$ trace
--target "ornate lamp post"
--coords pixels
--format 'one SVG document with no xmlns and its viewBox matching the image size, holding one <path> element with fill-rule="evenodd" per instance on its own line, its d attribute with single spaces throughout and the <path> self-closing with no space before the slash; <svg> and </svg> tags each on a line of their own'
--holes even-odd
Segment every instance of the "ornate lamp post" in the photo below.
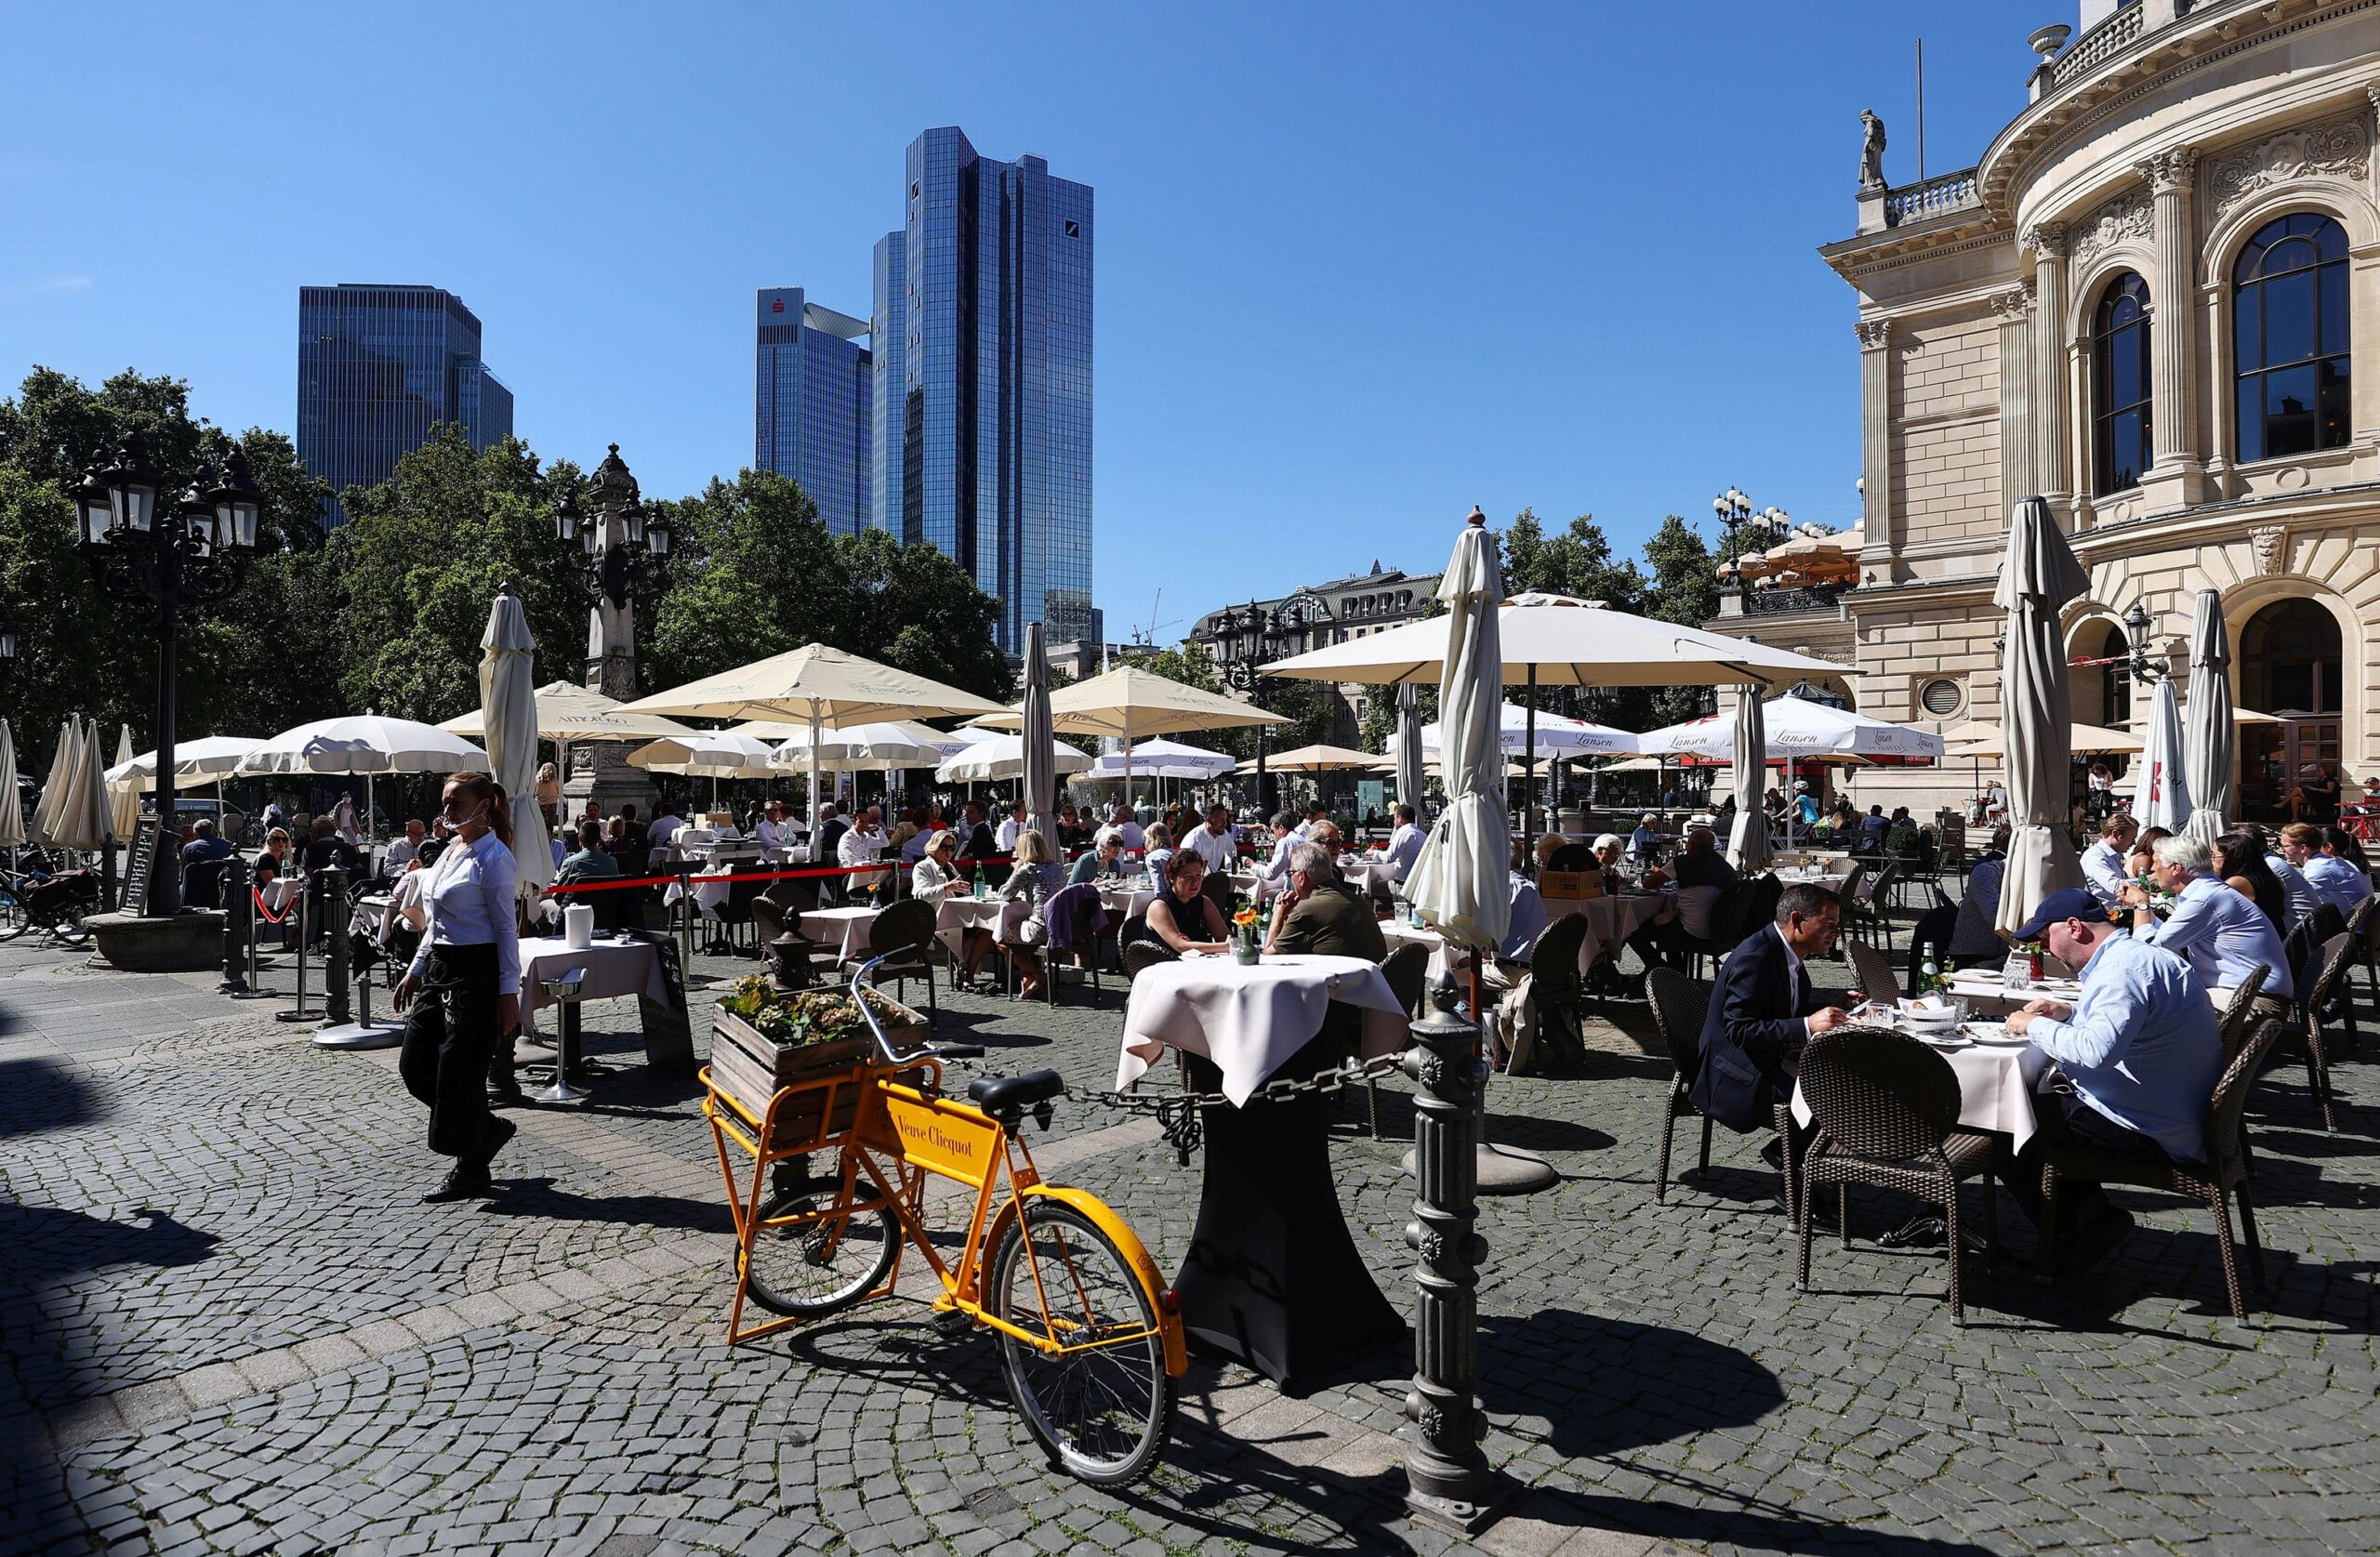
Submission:
<svg viewBox="0 0 2380 1557">
<path fill-rule="evenodd" d="M 2122 617 L 2122 624 L 2130 646 L 2128 672 L 2135 681 L 2147 686 L 2167 676 L 2167 667 L 2151 660 L 2148 651 L 2148 645 L 2154 620 L 2142 603 L 2136 600 Z"/>
<path fill-rule="evenodd" d="M 1739 559 L 1750 545 L 1765 546 L 1791 529 L 1790 515 L 1774 506 L 1755 512 L 1749 496 L 1734 486 L 1712 499 L 1714 513 L 1726 531 L 1725 555 L 1722 565 L 1723 575 L 1736 582 L 1747 614 L 1752 607 L 1750 580 L 1741 574 Z M 1741 538 L 1739 533 L 1749 529 L 1750 541 Z"/>
<path fill-rule="evenodd" d="M 103 592 L 124 600 L 148 600 L 158 612 L 158 649 L 155 793 L 159 828 L 167 838 L 175 811 L 176 659 L 179 627 L 236 590 L 257 549 L 264 498 L 236 444 L 174 501 L 162 491 L 163 474 L 148 462 L 137 439 L 128 435 L 109 465 L 94 462 L 75 494 L 80 549 Z M 178 871 L 161 867 L 152 873 L 148 917 L 169 918 L 180 910 Z"/>
<path fill-rule="evenodd" d="M 562 581 L 588 600 L 589 625 L 585 685 L 610 697 L 626 702 L 637 696 L 634 603 L 639 593 L 664 582 L 672 535 L 664 519 L 642 508 L 638 486 L 614 443 L 588 482 L 584 508 L 575 495 L 564 494 L 555 509 L 556 569 Z M 564 791 L 575 803 L 594 796 L 608 812 L 623 800 L 650 806 L 653 791 L 648 779 L 626 764 L 622 751 L 615 746 L 590 745 L 577 748 Z"/>
<path fill-rule="evenodd" d="M 1256 701 L 1276 684 L 1277 679 L 1263 675 L 1257 667 L 1277 656 L 1289 630 L 1277 611 L 1267 612 L 1252 600 L 1244 609 L 1225 608 L 1222 628 L 1224 642 L 1247 650 L 1225 657 L 1223 667 L 1227 684 Z M 1258 805 L 1268 820 L 1276 808 L 1273 781 L 1265 767 L 1269 725 L 1255 726 Z"/>
</svg>

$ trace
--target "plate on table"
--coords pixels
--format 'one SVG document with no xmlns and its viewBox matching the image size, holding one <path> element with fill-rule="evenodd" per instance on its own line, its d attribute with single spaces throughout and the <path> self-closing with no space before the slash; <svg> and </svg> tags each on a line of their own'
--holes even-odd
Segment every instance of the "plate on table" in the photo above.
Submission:
<svg viewBox="0 0 2380 1557">
<path fill-rule="evenodd" d="M 2020 1048 L 2028 1045 L 2029 1039 L 2011 1031 L 2003 1022 L 1969 1021 L 1962 1024 L 1960 1030 L 1967 1038 L 1979 1045 L 1993 1048 Z"/>
<path fill-rule="evenodd" d="M 1942 1029 L 1905 1025 L 1903 1030 L 1928 1047 L 1942 1051 L 1954 1051 L 1969 1047 L 1971 1041 L 1964 1034 L 1964 1027 Z"/>
</svg>

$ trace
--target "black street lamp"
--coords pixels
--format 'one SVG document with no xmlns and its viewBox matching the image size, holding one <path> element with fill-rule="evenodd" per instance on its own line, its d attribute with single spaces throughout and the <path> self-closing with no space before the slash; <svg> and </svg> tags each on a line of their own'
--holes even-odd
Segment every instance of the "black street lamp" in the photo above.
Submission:
<svg viewBox="0 0 2380 1557">
<path fill-rule="evenodd" d="M 2167 670 L 2164 666 L 2152 662 L 2147 650 L 2153 619 L 2141 601 L 2135 601 L 2122 619 L 2129 645 L 2129 673 L 2135 681 L 2145 684 L 2152 683 L 2166 677 Z"/>
<path fill-rule="evenodd" d="M 218 468 L 205 469 L 177 501 L 165 498 L 163 473 L 148 462 L 136 436 L 127 435 L 110 465 L 94 460 L 76 494 L 79 548 L 102 591 L 119 600 L 150 602 L 157 610 L 158 641 L 155 796 L 160 832 L 171 827 L 175 811 L 176 661 L 179 627 L 197 621 L 200 610 L 233 594 L 258 548 L 263 499 L 243 452 L 231 444 Z M 180 911 L 179 872 L 162 863 L 151 875 L 150 917 L 169 917 Z"/>
<path fill-rule="evenodd" d="M 1712 499 L 1713 510 L 1726 531 L 1725 556 L 1720 569 L 1724 580 L 1731 579 L 1737 584 L 1747 614 L 1751 608 L 1752 590 L 1749 578 L 1741 572 L 1740 560 L 1747 546 L 1739 537 L 1739 531 L 1751 530 L 1752 542 L 1764 546 L 1791 530 L 1790 515 L 1774 506 L 1755 512 L 1748 495 L 1734 486 Z"/>
<path fill-rule="evenodd" d="M 14 661 L 19 655 L 19 628 L 16 621 L 5 601 L 0 601 L 0 662 Z"/>
<path fill-rule="evenodd" d="M 1258 666 L 1278 657 L 1292 630 L 1278 610 L 1268 612 L 1252 600 L 1245 608 L 1225 608 L 1219 627 L 1223 642 L 1234 652 L 1223 659 L 1223 669 L 1226 683 L 1261 705 L 1262 694 L 1275 687 L 1278 679 L 1263 675 Z M 1266 766 L 1269 725 L 1255 725 L 1258 805 L 1267 820 L 1276 808 L 1274 786 Z"/>
<path fill-rule="evenodd" d="M 646 511 L 629 485 L 625 503 L 608 511 L 623 521 L 616 534 L 606 521 L 603 508 L 590 517 L 582 508 L 575 494 L 565 493 L 554 507 L 558 571 L 583 594 L 591 606 L 601 599 L 619 610 L 628 609 L 640 587 L 658 580 L 666 568 L 672 534 L 663 517 Z M 603 467 L 617 467 L 623 479 L 627 474 L 614 443 Z M 606 472 L 599 467 L 598 481 Z"/>
</svg>

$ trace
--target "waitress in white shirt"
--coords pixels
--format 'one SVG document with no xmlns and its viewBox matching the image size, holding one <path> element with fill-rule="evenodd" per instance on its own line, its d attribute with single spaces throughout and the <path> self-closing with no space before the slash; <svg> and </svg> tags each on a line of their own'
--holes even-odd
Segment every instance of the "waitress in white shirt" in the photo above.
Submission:
<svg viewBox="0 0 2380 1557">
<path fill-rule="evenodd" d="M 510 845 L 510 819 L 504 791 L 484 772 L 453 773 L 442 791 L 443 819 L 456 829 L 456 838 L 423 875 L 420 899 L 428 925 L 410 968 L 393 994 L 397 1009 L 408 1011 L 399 1064 L 407 1090 L 430 1107 L 429 1146 L 456 1162 L 439 1189 L 422 1197 L 429 1204 L 484 1196 L 492 1191 L 489 1165 L 517 1127 L 490 1112 L 485 1090 L 491 1056 L 499 1038 L 518 1028 L 522 972 L 517 927 L 517 865 Z"/>
</svg>

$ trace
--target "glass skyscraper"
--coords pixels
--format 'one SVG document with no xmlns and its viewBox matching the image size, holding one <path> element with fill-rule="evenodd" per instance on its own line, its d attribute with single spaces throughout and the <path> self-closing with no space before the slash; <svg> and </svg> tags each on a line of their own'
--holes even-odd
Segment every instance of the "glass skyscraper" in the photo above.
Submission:
<svg viewBox="0 0 2380 1557">
<path fill-rule="evenodd" d="M 815 504 L 822 521 L 834 534 L 854 534 L 871 516 L 873 385 L 868 323 L 806 301 L 802 288 L 773 288 L 758 293 L 755 466 L 797 481 Z"/>
<path fill-rule="evenodd" d="M 1053 642 L 1103 637 L 1091 599 L 1092 190 L 1051 176 L 1038 156 L 1006 163 L 980 156 L 956 126 L 927 130 L 907 148 L 905 224 L 876 249 L 875 498 L 870 520 L 908 542 L 929 541 L 960 561 L 1002 605 L 998 636 L 1011 653 L 1022 649 L 1025 625 L 1041 620 Z"/>
<path fill-rule="evenodd" d="M 482 360 L 482 323 L 457 297 L 436 287 L 347 284 L 300 287 L 297 453 L 307 468 L 339 490 L 388 481 L 400 456 L 427 443 L 431 427 L 447 421 L 461 425 L 473 446 L 482 450 L 512 435 L 513 396 Z M 346 511 L 335 496 L 325 515 L 325 524 L 343 523 Z"/>
</svg>

